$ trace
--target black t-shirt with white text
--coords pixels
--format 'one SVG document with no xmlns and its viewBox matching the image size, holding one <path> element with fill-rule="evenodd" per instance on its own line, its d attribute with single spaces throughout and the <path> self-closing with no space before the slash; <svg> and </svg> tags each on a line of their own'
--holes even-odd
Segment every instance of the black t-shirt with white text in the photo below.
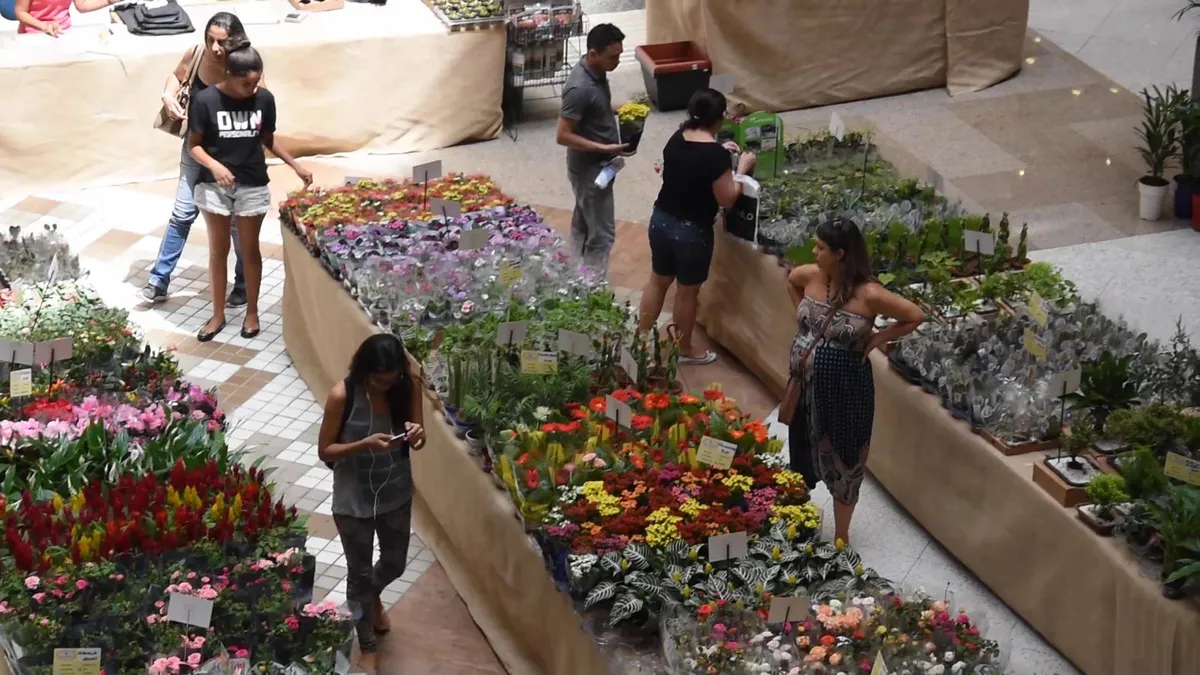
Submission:
<svg viewBox="0 0 1200 675">
<path fill-rule="evenodd" d="M 216 86 L 211 86 L 197 93 L 192 100 L 189 122 L 190 132 L 202 135 L 202 146 L 211 157 L 226 167 L 234 176 L 236 185 L 248 187 L 266 186 L 269 181 L 263 147 L 263 135 L 275 132 L 276 120 L 276 109 L 274 97 L 268 90 L 260 87 L 252 97 L 236 100 L 223 92 Z M 207 169 L 202 169 L 201 182 L 214 182 L 214 178 Z"/>
</svg>

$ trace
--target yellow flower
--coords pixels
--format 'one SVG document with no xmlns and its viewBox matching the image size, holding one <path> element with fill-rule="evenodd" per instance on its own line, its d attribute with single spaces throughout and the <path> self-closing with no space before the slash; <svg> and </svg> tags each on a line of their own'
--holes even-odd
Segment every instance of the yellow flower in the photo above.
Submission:
<svg viewBox="0 0 1200 675">
<path fill-rule="evenodd" d="M 63 508 L 64 502 L 61 496 L 55 493 L 52 499 L 52 505 L 55 513 L 60 513 Z"/>
<path fill-rule="evenodd" d="M 634 102 L 627 102 L 618 109 L 618 115 L 621 123 L 630 123 L 643 121 L 650 114 L 650 109 L 647 105 Z"/>
<path fill-rule="evenodd" d="M 174 509 L 178 509 L 181 505 L 181 500 L 179 495 L 173 487 L 168 486 L 167 491 L 167 503 Z"/>
<path fill-rule="evenodd" d="M 689 517 L 694 517 L 709 507 L 709 506 L 701 504 L 693 498 L 688 498 L 678 509 Z"/>
<path fill-rule="evenodd" d="M 819 529 L 820 511 L 815 505 L 810 502 L 800 505 L 773 505 L 771 521 L 773 523 L 784 521 L 788 524 L 788 539 L 794 539 L 798 534 L 798 528 L 803 527 L 809 530 Z"/>
<path fill-rule="evenodd" d="M 787 470 L 782 470 L 775 475 L 775 480 L 778 485 L 789 487 L 798 487 L 803 488 L 805 484 L 803 476 L 801 474 Z"/>
<path fill-rule="evenodd" d="M 732 490 L 740 490 L 744 493 L 750 491 L 753 486 L 753 479 L 748 476 L 732 474 L 721 480 L 724 485 Z"/>
<path fill-rule="evenodd" d="M 619 498 L 605 492 L 603 481 L 590 481 L 585 483 L 581 488 L 581 492 L 589 502 L 596 505 L 599 512 L 602 516 L 613 516 L 618 515 L 621 511 Z"/>
</svg>

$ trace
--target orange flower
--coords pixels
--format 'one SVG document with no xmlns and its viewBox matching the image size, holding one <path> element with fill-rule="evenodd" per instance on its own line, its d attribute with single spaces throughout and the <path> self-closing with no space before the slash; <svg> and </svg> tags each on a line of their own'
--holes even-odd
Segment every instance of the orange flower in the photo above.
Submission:
<svg viewBox="0 0 1200 675">
<path fill-rule="evenodd" d="M 645 465 L 645 459 L 641 454 L 637 453 L 630 454 L 630 462 L 635 468 L 639 469 L 644 469 Z"/>
<path fill-rule="evenodd" d="M 683 405 L 694 405 L 699 403 L 700 399 L 690 394 L 684 394 L 679 397 L 679 403 Z"/>
<path fill-rule="evenodd" d="M 835 638 L 831 635 L 823 635 L 820 640 L 821 644 L 827 646 L 831 646 L 836 642 Z"/>
<path fill-rule="evenodd" d="M 606 399 L 603 397 L 594 397 L 589 403 L 589 408 L 597 413 L 604 413 L 606 410 Z"/>
<path fill-rule="evenodd" d="M 744 435 L 745 431 L 735 429 L 731 429 L 729 432 L 732 437 L 735 441 L 741 439 Z"/>
<path fill-rule="evenodd" d="M 663 410 L 667 409 L 670 403 L 670 398 L 668 394 L 662 393 L 650 393 L 645 396 L 644 401 L 644 405 L 647 410 Z"/>
<path fill-rule="evenodd" d="M 740 416 L 739 412 L 735 410 L 729 410 L 725 412 L 724 417 L 725 421 L 729 423 L 734 423 L 739 420 Z"/>
<path fill-rule="evenodd" d="M 713 401 L 717 401 L 723 399 L 724 395 L 722 391 L 717 389 L 707 389 L 703 391 L 703 395 L 706 400 Z"/>
</svg>

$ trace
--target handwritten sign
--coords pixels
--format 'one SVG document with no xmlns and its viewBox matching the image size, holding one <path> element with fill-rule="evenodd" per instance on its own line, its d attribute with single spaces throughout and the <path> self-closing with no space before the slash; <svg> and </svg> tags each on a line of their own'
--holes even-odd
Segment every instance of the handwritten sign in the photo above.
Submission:
<svg viewBox="0 0 1200 675">
<path fill-rule="evenodd" d="M 965 249 L 969 252 L 973 252 L 982 255 L 993 255 L 995 251 L 995 238 L 994 234 L 970 230 L 963 231 Z"/>
<path fill-rule="evenodd" d="M 831 114 L 829 126 L 829 131 L 838 141 L 842 141 L 844 138 L 846 127 L 844 122 L 840 116 L 835 112 Z"/>
<path fill-rule="evenodd" d="M 521 368 L 521 372 L 525 374 L 544 375 L 556 374 L 558 371 L 558 357 L 556 352 L 550 352 L 530 350 L 522 350 L 520 357 Z"/>
<path fill-rule="evenodd" d="M 1171 477 L 1190 484 L 1200 486 L 1200 462 L 1196 461 L 1173 452 L 1168 452 L 1166 458 L 1164 470 L 1167 476 Z"/>
<path fill-rule="evenodd" d="M 734 533 L 710 536 L 708 542 L 708 558 L 710 562 L 715 562 L 743 558 L 748 555 L 748 542 L 747 533 L 743 531 Z"/>
<path fill-rule="evenodd" d="M 426 183 L 432 180 L 439 178 L 443 175 L 442 160 L 435 160 L 435 161 L 415 166 L 413 169 L 413 181 L 419 183 Z"/>
<path fill-rule="evenodd" d="M 210 626 L 214 601 L 179 593 L 171 593 L 168 602 L 168 621 L 190 625 L 207 630 Z"/>
<path fill-rule="evenodd" d="M 1046 311 L 1044 301 L 1036 291 L 1031 294 L 1028 304 L 1028 310 L 1030 317 L 1039 327 L 1043 328 L 1047 326 L 1048 322 L 1048 316 Z"/>
<path fill-rule="evenodd" d="M 771 601 L 767 624 L 782 624 L 802 620 L 807 617 L 811 602 L 809 598 L 804 596 L 774 596 Z"/>
<path fill-rule="evenodd" d="M 487 229 L 483 227 L 460 232 L 459 246 L 459 250 L 473 250 L 483 248 L 488 242 L 489 238 Z"/>
<path fill-rule="evenodd" d="M 606 416 L 614 421 L 619 425 L 627 428 L 631 428 L 632 418 L 632 411 L 629 405 L 621 401 L 610 395 L 606 396 Z"/>
<path fill-rule="evenodd" d="M 524 341 L 527 335 L 528 325 L 528 321 L 519 321 L 517 322 L 505 322 L 500 324 L 497 331 L 497 345 L 503 347 L 518 344 Z"/>
<path fill-rule="evenodd" d="M 737 447 L 735 443 L 720 440 L 707 436 L 702 436 L 697 453 L 697 461 L 721 469 L 729 469 L 736 454 Z"/>
<path fill-rule="evenodd" d="M 14 398 L 31 396 L 32 392 L 32 373 L 31 369 L 11 370 L 10 377 L 10 397 Z"/>
<path fill-rule="evenodd" d="M 99 675 L 101 660 L 101 648 L 85 648 L 69 649 L 59 648 L 54 650 L 52 670 L 53 675 Z"/>
<path fill-rule="evenodd" d="M 1030 329 L 1026 329 L 1023 335 L 1023 344 L 1027 352 L 1033 356 L 1038 360 L 1044 360 L 1048 357 L 1046 348 L 1036 334 Z"/>
<path fill-rule="evenodd" d="M 520 281 L 522 277 L 522 272 L 520 262 L 512 262 L 504 261 L 500 263 L 499 272 L 499 282 L 505 286 L 510 286 Z"/>
</svg>

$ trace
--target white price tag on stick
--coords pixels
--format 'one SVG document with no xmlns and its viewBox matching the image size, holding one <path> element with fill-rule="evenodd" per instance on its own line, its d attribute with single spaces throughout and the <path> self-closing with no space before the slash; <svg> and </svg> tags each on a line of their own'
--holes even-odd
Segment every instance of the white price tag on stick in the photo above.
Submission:
<svg viewBox="0 0 1200 675">
<path fill-rule="evenodd" d="M 606 416 L 614 421 L 620 426 L 631 428 L 632 416 L 632 410 L 630 406 L 610 395 L 606 396 Z"/>
<path fill-rule="evenodd" d="M 810 606 L 810 599 L 804 596 L 773 596 L 771 602 L 767 624 L 782 624 L 802 620 L 807 617 Z"/>
<path fill-rule="evenodd" d="M 168 613 L 167 617 L 169 621 L 198 627 L 206 630 L 210 627 L 213 607 L 213 601 L 179 593 L 172 593 L 169 598 L 168 605 Z"/>
<path fill-rule="evenodd" d="M 748 554 L 748 540 L 747 533 L 743 531 L 729 534 L 710 536 L 708 542 L 708 558 L 710 562 L 745 558 Z"/>
<path fill-rule="evenodd" d="M 964 247 L 967 252 L 983 255 L 993 255 L 995 251 L 995 236 L 991 233 L 980 232 L 972 230 L 964 230 Z"/>
<path fill-rule="evenodd" d="M 835 112 L 831 114 L 829 126 L 829 131 L 838 141 L 842 141 L 844 138 L 846 127 L 844 122 L 840 116 Z"/>
<path fill-rule="evenodd" d="M 49 266 L 48 277 L 48 282 L 51 286 L 57 281 L 59 270 L 59 260 L 58 255 L 56 252 L 53 256 Z"/>
<path fill-rule="evenodd" d="M 489 238 L 487 229 L 482 227 L 478 227 L 475 229 L 469 230 L 465 230 L 460 233 L 459 246 L 459 250 L 473 250 L 482 248 L 487 245 Z"/>
<path fill-rule="evenodd" d="M 584 334 L 566 330 L 560 328 L 559 335 L 559 350 L 566 353 L 581 356 L 586 358 L 592 356 L 592 341 L 590 337 Z"/>
<path fill-rule="evenodd" d="M 636 360 L 627 348 L 622 348 L 621 352 L 619 365 L 634 382 L 638 381 L 639 377 L 639 368 Z"/>
<path fill-rule="evenodd" d="M 519 321 L 517 322 L 505 322 L 500 324 L 497 331 L 497 345 L 505 347 L 522 343 L 526 339 L 528 328 L 528 321 Z"/>
<path fill-rule="evenodd" d="M 1079 389 L 1081 385 L 1082 370 L 1078 369 L 1056 373 L 1052 377 L 1050 383 L 1050 392 L 1053 397 L 1058 398 L 1073 393 Z"/>
<path fill-rule="evenodd" d="M 443 171 L 441 159 L 415 166 L 413 169 L 413 181 L 419 183 L 423 184 L 435 179 L 442 177 Z"/>
<path fill-rule="evenodd" d="M 28 397 L 32 395 L 32 370 L 27 368 L 26 369 L 14 370 L 10 372 L 10 397 L 15 398 Z"/>
<path fill-rule="evenodd" d="M 727 95 L 733 92 L 735 85 L 735 80 L 733 75 L 729 74 L 722 74 L 718 75 L 712 75 L 710 79 L 710 88 Z"/>
<path fill-rule="evenodd" d="M 442 216 L 447 219 L 452 219 L 458 217 L 461 213 L 461 203 L 457 201 L 444 199 L 435 197 L 429 199 L 429 210 L 435 216 Z"/>
<path fill-rule="evenodd" d="M 735 443 L 720 440 L 707 436 L 702 436 L 697 453 L 697 460 L 701 463 L 721 469 L 729 469 L 736 454 L 738 447 Z"/>
</svg>

